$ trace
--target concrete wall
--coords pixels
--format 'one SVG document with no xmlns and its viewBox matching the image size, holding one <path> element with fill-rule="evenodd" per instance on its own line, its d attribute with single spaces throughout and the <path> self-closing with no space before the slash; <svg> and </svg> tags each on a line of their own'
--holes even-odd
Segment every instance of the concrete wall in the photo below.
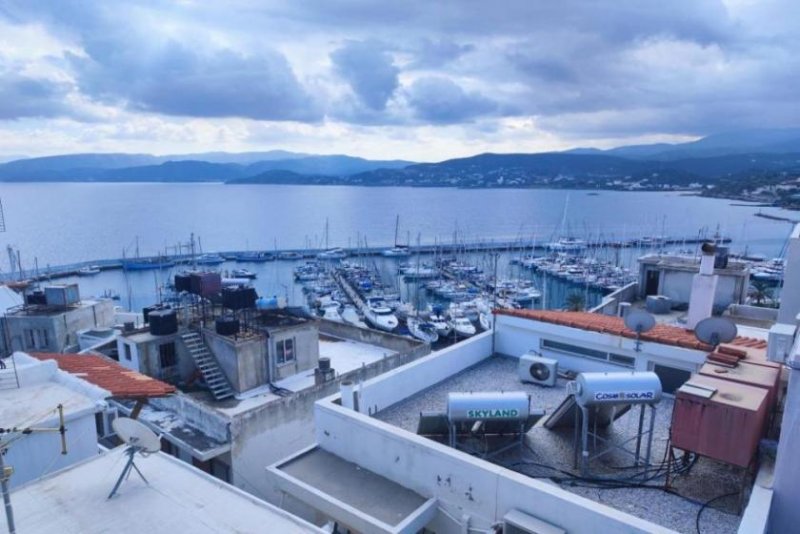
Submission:
<svg viewBox="0 0 800 534">
<path fill-rule="evenodd" d="M 78 347 L 77 331 L 88 328 L 111 326 L 114 323 L 114 305 L 112 300 L 85 301 L 81 307 L 64 312 L 48 313 L 37 313 L 29 315 L 19 313 L 6 317 L 8 331 L 12 350 L 29 350 L 45 352 L 65 352 Z M 38 333 L 35 334 L 35 346 L 28 345 L 25 331 L 31 329 L 38 331 L 47 330 L 47 344 L 43 343 Z"/>
<path fill-rule="evenodd" d="M 541 345 L 541 340 L 546 339 L 635 358 L 635 370 L 649 370 L 652 364 L 659 364 L 695 372 L 704 364 L 706 354 L 702 351 L 683 348 L 651 342 L 643 342 L 641 352 L 635 352 L 635 340 L 623 337 L 510 316 L 498 315 L 496 326 L 496 352 L 507 356 L 518 357 L 532 350 L 550 358 L 558 360 L 561 368 L 578 372 L 617 371 L 626 369 L 626 367 L 578 356 L 571 356 L 563 352 L 545 349 Z"/>
<path fill-rule="evenodd" d="M 800 524 L 800 506 L 798 506 L 798 497 L 800 493 L 800 458 L 798 452 L 800 448 L 800 338 L 798 338 L 787 361 L 789 374 L 787 391 L 784 403 L 784 411 L 781 423 L 780 437 L 776 459 L 772 505 L 769 531 L 774 533 L 795 532 Z"/>
<path fill-rule="evenodd" d="M 277 381 L 304 371 L 313 369 L 317 367 L 319 358 L 319 331 L 315 323 L 310 322 L 301 325 L 285 329 L 275 330 L 270 330 L 269 344 L 271 369 L 270 371 L 271 381 Z M 287 339 L 294 339 L 294 360 L 281 364 L 277 363 L 276 347 L 278 342 Z"/>
<path fill-rule="evenodd" d="M 463 370 L 469 368 L 492 355 L 492 332 L 484 332 L 466 340 L 431 354 L 414 362 L 396 369 L 366 382 L 357 390 L 359 412 L 371 414 L 384 409 L 422 390 L 432 386 Z"/>
<path fill-rule="evenodd" d="M 666 266 L 643 265 L 640 271 L 639 298 L 643 299 L 646 288 L 646 272 L 655 270 L 660 272 L 659 289 L 659 294 L 669 297 L 673 300 L 674 305 L 689 305 L 693 277 L 697 272 L 670 268 Z M 714 303 L 715 308 L 722 309 L 732 304 L 743 303 L 747 295 L 747 275 L 737 276 L 726 274 L 720 274 L 720 270 L 714 270 L 719 277 Z"/>
<path fill-rule="evenodd" d="M 797 316 L 800 311 L 800 224 L 797 224 L 790 235 L 786 256 L 786 260 L 784 280 L 784 284 L 780 294 L 781 301 L 778 322 L 786 324 L 794 324 Z"/>
<path fill-rule="evenodd" d="M 397 352 L 405 352 L 414 349 L 423 343 L 414 339 L 368 328 L 360 328 L 349 324 L 323 319 L 318 319 L 319 332 L 325 334 L 335 337 L 352 340 L 382 347 Z"/>
<path fill-rule="evenodd" d="M 308 388 L 285 398 L 280 399 L 234 416 L 231 424 L 232 446 L 231 455 L 233 484 L 271 502 L 279 503 L 280 495 L 264 474 L 264 467 L 278 461 L 297 451 L 314 443 L 314 405 L 316 401 L 338 392 L 340 383 L 345 380 L 361 381 L 389 373 L 394 369 L 419 359 L 430 353 L 428 345 L 419 345 L 413 350 L 384 358 L 359 369 L 338 376 L 335 380 Z"/>
<path fill-rule="evenodd" d="M 149 402 L 154 408 L 168 410 L 179 414 L 181 418 L 191 425 L 196 427 L 208 435 L 219 441 L 226 442 L 230 440 L 230 419 L 211 408 L 182 393 L 165 397 L 149 399 Z"/>
<path fill-rule="evenodd" d="M 14 467 L 14 473 L 10 480 L 11 489 L 20 485 L 89 458 L 98 453 L 95 413 L 100 411 L 99 406 L 89 409 L 65 415 L 67 447 L 67 455 L 61 455 L 61 435 L 56 432 L 37 432 L 29 434 L 9 447 L 4 458 L 6 465 Z M 57 428 L 59 424 L 57 417 L 53 417 L 37 422 L 37 427 L 50 428 Z"/>
<path fill-rule="evenodd" d="M 207 346 L 219 365 L 235 392 L 241 393 L 263 385 L 267 383 L 267 341 L 265 337 L 239 338 L 219 335 L 210 328 L 204 328 L 203 333 L 203 338 Z"/>
<path fill-rule="evenodd" d="M 619 304 L 623 302 L 633 302 L 638 298 L 639 286 L 637 282 L 633 282 L 604 297 L 600 304 L 590 310 L 592 313 L 600 313 L 606 315 L 619 316 Z"/>
<path fill-rule="evenodd" d="M 665 532 L 669 530 L 567 492 L 549 483 L 530 478 L 484 461 L 350 410 L 326 399 L 316 404 L 315 420 L 317 441 L 323 449 L 381 475 L 428 498 L 436 498 L 442 506 L 468 514 L 473 527 L 486 529 L 513 509 L 519 509 L 570 532 L 617 533 L 644 533 Z M 450 529 L 439 531 L 443 534 L 465 532 L 463 528 L 452 524 Z"/>
</svg>

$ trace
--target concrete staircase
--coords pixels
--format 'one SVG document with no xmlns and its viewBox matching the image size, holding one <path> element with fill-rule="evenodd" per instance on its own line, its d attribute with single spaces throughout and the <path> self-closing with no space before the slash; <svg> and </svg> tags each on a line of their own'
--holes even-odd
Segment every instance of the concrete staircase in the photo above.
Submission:
<svg viewBox="0 0 800 534">
<path fill-rule="evenodd" d="M 3 359 L 3 363 L 7 366 L 5 369 L 0 368 L 0 390 L 13 389 L 19 388 L 19 384 L 14 363 L 11 357 Z"/>
<path fill-rule="evenodd" d="M 201 336 L 195 332 L 188 332 L 181 335 L 182 340 L 202 374 L 205 381 L 217 401 L 233 397 L 234 393 L 227 379 L 220 368 L 215 358 L 208 349 Z"/>
</svg>

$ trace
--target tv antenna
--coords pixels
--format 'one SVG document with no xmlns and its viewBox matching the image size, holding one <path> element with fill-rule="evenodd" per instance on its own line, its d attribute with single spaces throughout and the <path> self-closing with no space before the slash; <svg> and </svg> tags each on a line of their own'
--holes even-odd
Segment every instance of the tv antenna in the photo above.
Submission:
<svg viewBox="0 0 800 534">
<path fill-rule="evenodd" d="M 59 404 L 56 409 L 59 415 L 59 427 L 34 427 L 30 426 L 20 427 L 15 426 L 7 428 L 0 427 L 0 488 L 3 498 L 9 534 L 15 534 L 16 532 L 12 506 L 10 498 L 9 480 L 13 473 L 13 467 L 4 465 L 4 456 L 7 451 L 7 447 L 15 440 L 33 433 L 44 432 L 56 432 L 60 433 L 61 443 L 61 454 L 66 456 L 67 452 L 66 431 L 63 405 Z M 4 443 L 2 439 L 6 436 L 13 436 Z"/>
<path fill-rule="evenodd" d="M 633 310 L 626 315 L 624 321 L 626 328 L 636 333 L 635 350 L 637 352 L 641 352 L 641 344 L 640 335 L 652 329 L 656 324 L 655 318 L 650 314 L 641 310 Z"/>
<path fill-rule="evenodd" d="M 149 485 L 149 483 L 136 465 L 134 461 L 136 453 L 145 456 L 151 453 L 159 452 L 161 449 L 160 437 L 142 423 L 134 419 L 123 417 L 113 420 L 112 426 L 118 437 L 129 446 L 125 452 L 128 456 L 128 460 L 107 499 L 111 499 L 117 492 L 122 482 L 128 478 L 132 470 L 136 471 L 145 483 Z"/>
<path fill-rule="evenodd" d="M 697 339 L 716 348 L 721 343 L 726 343 L 731 341 L 737 336 L 737 326 L 730 319 L 719 317 L 710 317 L 700 321 L 695 327 L 694 333 Z"/>
</svg>

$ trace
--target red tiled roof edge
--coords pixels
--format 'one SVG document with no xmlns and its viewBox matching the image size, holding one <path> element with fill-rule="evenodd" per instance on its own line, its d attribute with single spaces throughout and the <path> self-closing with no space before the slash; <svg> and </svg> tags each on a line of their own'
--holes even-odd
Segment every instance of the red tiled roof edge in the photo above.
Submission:
<svg viewBox="0 0 800 534">
<path fill-rule="evenodd" d="M 628 338 L 635 338 L 636 334 L 626 328 L 622 318 L 587 312 L 580 312 L 545 310 L 522 310 L 496 309 L 492 311 L 498 315 L 505 315 L 555 324 L 569 327 L 622 336 Z M 696 339 L 692 331 L 675 326 L 665 325 L 657 325 L 651 330 L 640 335 L 641 340 L 708 352 L 712 350 L 712 347 Z"/>
<path fill-rule="evenodd" d="M 77 375 L 81 378 L 110 392 L 112 396 L 124 398 L 161 397 L 175 393 L 176 389 L 174 386 L 124 367 L 115 361 L 102 355 L 88 354 L 34 353 L 30 353 L 31 356 L 43 361 L 48 360 L 55 360 L 60 369 L 71 374 Z"/>
</svg>

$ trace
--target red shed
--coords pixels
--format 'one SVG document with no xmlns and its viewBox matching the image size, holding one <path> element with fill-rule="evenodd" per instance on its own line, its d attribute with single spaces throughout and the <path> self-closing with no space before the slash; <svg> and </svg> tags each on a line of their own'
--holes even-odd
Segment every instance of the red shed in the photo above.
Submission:
<svg viewBox="0 0 800 534">
<path fill-rule="evenodd" d="M 677 390 L 672 418 L 671 435 L 672 446 L 738 466 L 747 467 L 754 457 L 766 423 L 769 390 L 763 388 L 746 385 L 701 375 L 695 375 Z"/>
</svg>

